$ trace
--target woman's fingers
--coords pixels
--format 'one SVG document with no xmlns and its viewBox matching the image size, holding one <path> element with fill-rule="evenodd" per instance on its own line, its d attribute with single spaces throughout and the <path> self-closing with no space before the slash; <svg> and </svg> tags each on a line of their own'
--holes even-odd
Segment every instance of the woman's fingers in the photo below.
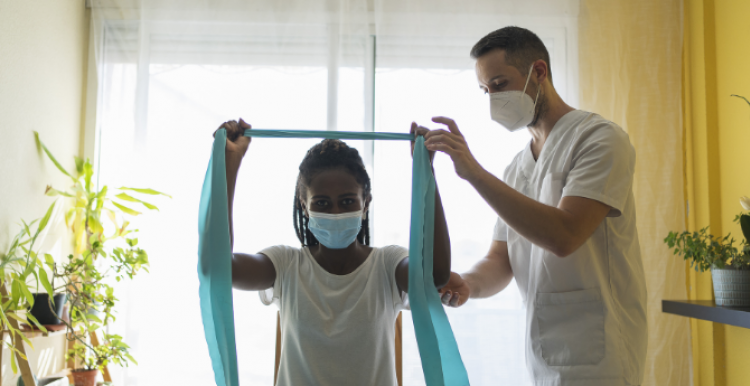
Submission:
<svg viewBox="0 0 750 386">
<path fill-rule="evenodd" d="M 447 305 L 453 307 L 457 307 L 460 299 L 460 293 L 456 292 L 453 292 L 449 290 L 447 290 L 441 294 L 441 302 L 445 305 Z"/>
</svg>

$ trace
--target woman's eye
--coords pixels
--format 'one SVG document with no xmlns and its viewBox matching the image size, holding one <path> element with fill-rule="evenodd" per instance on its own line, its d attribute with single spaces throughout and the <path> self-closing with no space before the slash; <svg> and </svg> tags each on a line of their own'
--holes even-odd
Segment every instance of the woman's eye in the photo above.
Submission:
<svg viewBox="0 0 750 386">
<path fill-rule="evenodd" d="M 314 204 L 317 206 L 323 207 L 328 205 L 327 201 L 321 200 L 322 201 L 318 201 Z"/>
<path fill-rule="evenodd" d="M 342 202 L 343 205 L 352 205 L 354 202 L 354 200 L 352 199 L 344 199 Z"/>
</svg>

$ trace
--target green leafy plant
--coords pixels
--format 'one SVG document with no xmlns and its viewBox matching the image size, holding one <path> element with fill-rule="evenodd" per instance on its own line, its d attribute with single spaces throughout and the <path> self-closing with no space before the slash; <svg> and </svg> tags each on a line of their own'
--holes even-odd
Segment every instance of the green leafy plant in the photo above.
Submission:
<svg viewBox="0 0 750 386">
<path fill-rule="evenodd" d="M 11 241 L 8 251 L 0 254 L 0 284 L 3 294 L 0 310 L 0 321 L 3 328 L 7 330 L 12 337 L 11 341 L 2 340 L 2 345 L 7 346 L 12 354 L 17 354 L 26 361 L 26 356 L 14 346 L 13 342 L 17 342 L 19 338 L 33 349 L 33 345 L 18 327 L 18 323 L 31 323 L 46 333 L 46 328 L 30 313 L 20 316 L 24 312 L 34 306 L 35 299 L 29 287 L 29 281 L 33 279 L 37 289 L 41 285 L 50 294 L 49 302 L 53 303 L 52 295 L 53 291 L 37 246 L 38 237 L 48 225 L 56 203 L 54 201 L 49 207 L 43 217 L 27 223 L 22 220 L 22 229 Z M 17 374 L 16 355 L 10 355 L 11 369 Z M 44 255 L 45 260 L 51 259 L 51 255 Z M 10 323 L 10 319 L 14 319 L 14 323 Z"/>
<path fill-rule="evenodd" d="M 111 363 L 126 366 L 131 362 L 138 364 L 129 352 L 129 347 L 119 335 L 104 333 L 100 345 L 93 345 L 88 338 L 92 333 L 101 330 L 115 320 L 115 307 L 118 300 L 115 296 L 112 280 L 132 279 L 142 270 L 148 272 L 149 259 L 147 252 L 138 247 L 138 239 L 130 236 L 138 230 L 128 228 L 130 224 L 128 218 L 142 214 L 133 205 L 141 206 L 147 210 L 159 210 L 156 206 L 137 197 L 144 195 L 159 196 L 170 196 L 154 190 L 121 187 L 112 192 L 105 186 L 98 190 L 92 182 L 94 171 L 90 161 L 75 157 L 76 173 L 70 173 L 64 169 L 41 141 L 35 131 L 37 146 L 61 172 L 72 180 L 72 186 L 66 190 L 58 190 L 48 186 L 45 194 L 51 196 L 62 196 L 72 204 L 65 214 L 66 225 L 72 230 L 74 250 L 63 264 L 57 264 L 49 258 L 45 263 L 52 273 L 55 281 L 63 284 L 52 290 L 66 291 L 70 321 L 62 320 L 67 324 L 68 338 L 75 341 L 72 349 L 67 353 L 67 357 L 76 359 L 86 370 L 99 369 Z"/>
<path fill-rule="evenodd" d="M 735 217 L 734 222 L 740 224 L 744 238 L 739 245 L 735 247 L 735 239 L 729 234 L 723 237 L 715 236 L 708 233 L 708 226 L 697 232 L 670 232 L 664 241 L 675 255 L 680 254 L 697 271 L 703 272 L 712 268 L 728 268 L 740 270 L 750 269 L 750 213 L 740 213 Z M 744 196 L 740 198 L 740 203 L 744 210 L 750 211 L 750 198 Z M 750 101 L 743 96 L 732 94 L 731 97 L 741 98 L 750 106 Z"/>
</svg>

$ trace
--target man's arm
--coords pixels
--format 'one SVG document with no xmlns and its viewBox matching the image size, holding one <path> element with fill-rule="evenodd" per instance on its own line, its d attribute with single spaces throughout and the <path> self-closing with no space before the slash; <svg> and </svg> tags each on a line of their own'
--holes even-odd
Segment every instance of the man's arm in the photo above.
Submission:
<svg viewBox="0 0 750 386">
<path fill-rule="evenodd" d="M 575 251 L 587 240 L 609 212 L 610 207 L 598 201 L 581 197 L 564 197 L 557 207 L 548 206 L 525 196 L 509 186 L 487 171 L 478 163 L 469 150 L 467 143 L 453 120 L 437 116 L 433 121 L 447 125 L 450 131 L 434 130 L 425 134 L 427 149 L 445 152 L 451 157 L 458 175 L 469 182 L 504 221 L 519 234 L 535 244 L 551 252 L 559 257 L 565 257 Z"/>
<path fill-rule="evenodd" d="M 495 295 L 507 287 L 513 277 L 513 273 L 509 260 L 507 242 L 494 240 L 487 255 L 481 259 L 468 271 L 462 274 L 452 273 L 448 284 L 439 291 L 444 304 L 456 307 L 463 305 L 470 298 L 486 298 Z"/>
<path fill-rule="evenodd" d="M 562 198 L 557 208 L 534 200 L 518 192 L 488 172 L 483 169 L 468 180 L 485 200 L 505 222 L 508 226 L 531 242 L 551 252 L 559 257 L 566 257 L 579 248 L 593 233 L 609 212 L 610 207 L 592 199 L 571 196 Z"/>
</svg>

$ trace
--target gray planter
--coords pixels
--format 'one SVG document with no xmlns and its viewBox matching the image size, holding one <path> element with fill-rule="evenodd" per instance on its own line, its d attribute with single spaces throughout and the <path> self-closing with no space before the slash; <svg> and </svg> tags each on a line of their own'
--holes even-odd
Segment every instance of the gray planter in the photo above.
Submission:
<svg viewBox="0 0 750 386">
<path fill-rule="evenodd" d="M 722 306 L 750 307 L 750 270 L 725 269 L 711 268 L 716 306 Z"/>
</svg>

